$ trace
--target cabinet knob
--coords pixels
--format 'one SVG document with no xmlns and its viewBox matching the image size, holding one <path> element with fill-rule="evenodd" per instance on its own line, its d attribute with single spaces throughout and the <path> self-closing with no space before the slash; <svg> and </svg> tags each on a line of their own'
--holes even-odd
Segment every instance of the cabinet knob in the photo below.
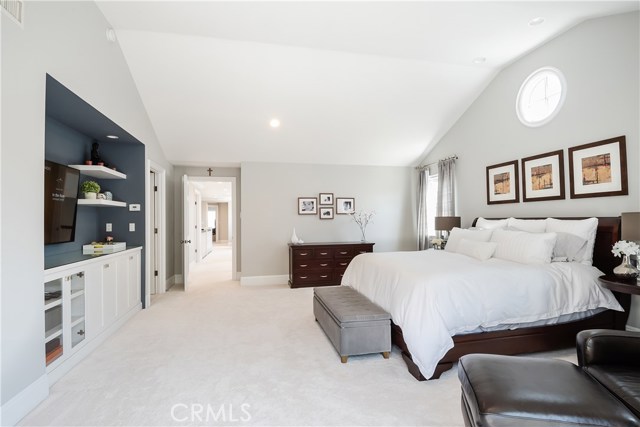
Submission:
<svg viewBox="0 0 640 427">
<path fill-rule="evenodd" d="M 104 264 L 103 268 L 108 268 L 111 266 L 108 264 Z"/>
<path fill-rule="evenodd" d="M 79 335 L 83 336 L 85 333 L 85 331 L 84 330 L 80 330 L 76 333 Z"/>
<path fill-rule="evenodd" d="M 132 260 L 135 258 L 132 256 L 130 256 L 129 259 Z"/>
</svg>

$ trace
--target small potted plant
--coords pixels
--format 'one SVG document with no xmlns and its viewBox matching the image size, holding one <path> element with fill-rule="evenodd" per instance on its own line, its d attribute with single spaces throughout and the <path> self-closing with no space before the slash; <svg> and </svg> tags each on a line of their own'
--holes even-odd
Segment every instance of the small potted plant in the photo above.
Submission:
<svg viewBox="0 0 640 427">
<path fill-rule="evenodd" d="M 96 199 L 97 197 L 97 193 L 99 193 L 100 189 L 100 187 L 98 183 L 94 181 L 84 181 L 81 186 L 81 190 L 84 194 L 84 198 L 87 199 Z"/>
</svg>

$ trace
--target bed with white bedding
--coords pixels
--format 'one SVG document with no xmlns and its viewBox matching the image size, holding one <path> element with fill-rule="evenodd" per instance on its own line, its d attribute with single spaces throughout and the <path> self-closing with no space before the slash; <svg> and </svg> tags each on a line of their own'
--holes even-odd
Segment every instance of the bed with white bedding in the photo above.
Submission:
<svg viewBox="0 0 640 427">
<path fill-rule="evenodd" d="M 362 254 L 353 259 L 343 276 L 342 284 L 353 287 L 390 313 L 396 330 L 394 342 L 400 346 L 410 371 L 419 379 L 436 378 L 463 354 L 474 352 L 513 354 L 561 347 L 574 338 L 577 331 L 589 327 L 620 327 L 620 317 L 612 313 L 624 311 L 619 302 L 611 292 L 599 286 L 598 278 L 602 273 L 597 267 L 577 262 L 556 262 L 530 265 L 503 259 L 491 258 L 484 260 L 453 252 L 429 250 L 413 252 L 395 252 Z M 617 241 L 619 234 L 619 218 L 600 219 L 594 253 L 594 265 L 606 268 L 611 264 L 610 243 Z"/>
</svg>

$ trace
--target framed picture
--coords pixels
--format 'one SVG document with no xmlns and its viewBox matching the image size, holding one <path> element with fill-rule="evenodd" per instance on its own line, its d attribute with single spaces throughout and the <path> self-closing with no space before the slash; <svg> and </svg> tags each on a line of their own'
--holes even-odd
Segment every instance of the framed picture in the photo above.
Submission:
<svg viewBox="0 0 640 427">
<path fill-rule="evenodd" d="M 334 219 L 334 208 L 332 207 L 324 207 L 320 206 L 319 211 L 320 219 L 323 220 L 330 219 Z"/>
<path fill-rule="evenodd" d="M 317 213 L 318 199 L 315 197 L 298 197 L 298 215 L 316 215 Z"/>
<path fill-rule="evenodd" d="M 518 160 L 507 162 L 486 167 L 487 204 L 515 203 L 519 202 L 519 188 L 518 165 Z"/>
<path fill-rule="evenodd" d="M 334 203 L 334 197 L 333 193 L 320 193 L 319 196 L 319 205 L 331 205 L 331 207 Z"/>
<path fill-rule="evenodd" d="M 542 201 L 565 199 L 564 170 L 564 161 L 563 150 L 559 150 L 521 159 L 522 176 L 523 202 Z"/>
<path fill-rule="evenodd" d="M 355 211 L 355 198 L 336 198 L 336 214 L 349 214 Z"/>
<path fill-rule="evenodd" d="M 626 136 L 618 137 L 569 148 L 568 152 L 569 158 L 570 180 L 570 195 L 572 199 L 577 198 L 598 197 L 628 195 L 626 152 Z"/>
</svg>

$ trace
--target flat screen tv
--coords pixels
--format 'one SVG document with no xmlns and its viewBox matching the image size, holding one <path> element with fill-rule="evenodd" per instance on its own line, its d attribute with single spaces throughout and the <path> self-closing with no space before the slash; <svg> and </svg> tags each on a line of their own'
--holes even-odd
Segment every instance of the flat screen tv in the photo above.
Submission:
<svg viewBox="0 0 640 427">
<path fill-rule="evenodd" d="M 44 236 L 45 244 L 61 243 L 74 241 L 76 224 L 77 203 L 80 175 L 78 170 L 60 164 L 45 160 L 44 179 L 45 188 L 44 197 Z"/>
</svg>

